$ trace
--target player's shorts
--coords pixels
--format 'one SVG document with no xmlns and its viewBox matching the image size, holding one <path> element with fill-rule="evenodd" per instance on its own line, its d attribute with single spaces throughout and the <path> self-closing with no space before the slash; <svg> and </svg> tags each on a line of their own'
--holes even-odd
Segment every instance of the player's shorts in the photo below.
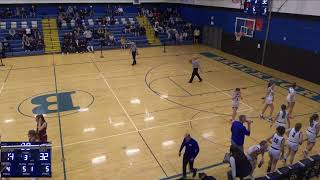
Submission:
<svg viewBox="0 0 320 180">
<path fill-rule="evenodd" d="M 316 134 L 311 132 L 307 130 L 306 132 L 306 134 L 307 132 L 308 142 L 312 143 L 315 143 L 316 141 Z"/>
<path fill-rule="evenodd" d="M 257 158 L 255 158 L 251 157 L 248 153 L 247 155 L 247 158 L 251 164 L 252 168 L 255 168 L 257 163 Z"/>
<path fill-rule="evenodd" d="M 280 149 L 276 149 L 272 147 L 270 147 L 269 151 L 269 155 L 275 159 L 278 160 L 280 159 L 281 153 Z"/>
<path fill-rule="evenodd" d="M 232 104 L 232 108 L 239 108 L 239 105 L 240 103 L 236 101 L 233 101 Z"/>
<path fill-rule="evenodd" d="M 280 125 L 281 126 L 287 129 L 286 125 L 287 127 L 287 125 L 283 123 L 280 123 L 276 121 L 275 126 L 277 129 Z"/>
<path fill-rule="evenodd" d="M 288 146 L 292 151 L 297 152 L 298 148 L 299 148 L 299 144 L 294 142 L 288 141 Z"/>
<path fill-rule="evenodd" d="M 265 103 L 269 105 L 272 104 L 273 104 L 273 98 L 271 97 L 272 98 L 268 97 L 267 97 L 265 101 Z"/>
<path fill-rule="evenodd" d="M 290 97 L 288 97 L 286 98 L 288 103 L 294 103 L 295 101 L 294 97 L 292 100 Z"/>
</svg>

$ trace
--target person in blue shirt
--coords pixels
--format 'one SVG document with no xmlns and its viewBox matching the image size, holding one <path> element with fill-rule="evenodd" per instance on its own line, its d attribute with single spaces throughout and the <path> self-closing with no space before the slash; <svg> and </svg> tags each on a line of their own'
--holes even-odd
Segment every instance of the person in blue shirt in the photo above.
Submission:
<svg viewBox="0 0 320 180">
<path fill-rule="evenodd" d="M 189 164 L 190 170 L 193 174 L 193 177 L 195 177 L 197 173 L 197 169 L 195 168 L 193 168 L 194 161 L 198 154 L 200 149 L 199 148 L 197 141 L 192 138 L 191 137 L 189 133 L 187 133 L 184 138 L 179 151 L 179 157 L 181 156 L 181 152 L 184 147 L 185 149 L 183 157 L 183 178 L 187 177 L 186 176 L 186 170 L 187 164 Z"/>
<path fill-rule="evenodd" d="M 231 131 L 231 144 L 238 148 L 243 152 L 244 151 L 243 148 L 245 136 L 250 136 L 251 125 L 252 121 L 251 120 L 247 120 L 247 117 L 244 115 L 240 115 L 238 121 L 234 121 L 232 124 Z M 248 126 L 248 129 L 242 124 L 246 122 Z"/>
</svg>

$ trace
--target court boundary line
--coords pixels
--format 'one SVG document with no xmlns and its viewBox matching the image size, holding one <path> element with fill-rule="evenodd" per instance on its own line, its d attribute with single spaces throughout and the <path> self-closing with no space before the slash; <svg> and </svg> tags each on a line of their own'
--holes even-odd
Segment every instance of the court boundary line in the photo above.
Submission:
<svg viewBox="0 0 320 180">
<path fill-rule="evenodd" d="M 67 178 L 66 167 L 65 162 L 64 149 L 63 138 L 62 131 L 62 127 L 60 111 L 58 104 L 59 104 L 58 91 L 57 77 L 55 63 L 55 56 L 56 55 L 52 54 L 53 66 L 54 77 L 55 89 L 55 94 L 57 102 L 57 111 L 58 117 L 59 131 L 60 137 L 61 149 L 61 153 L 62 159 L 61 159 L 63 167 L 64 180 L 68 179 Z"/>
<path fill-rule="evenodd" d="M 9 77 L 10 72 L 11 73 L 13 67 L 12 65 L 8 71 L 8 73 L 7 73 L 5 78 L 3 82 L 2 81 L 2 85 L 0 89 L 0 96 L 2 94 L 5 84 L 6 84 Z"/>
</svg>

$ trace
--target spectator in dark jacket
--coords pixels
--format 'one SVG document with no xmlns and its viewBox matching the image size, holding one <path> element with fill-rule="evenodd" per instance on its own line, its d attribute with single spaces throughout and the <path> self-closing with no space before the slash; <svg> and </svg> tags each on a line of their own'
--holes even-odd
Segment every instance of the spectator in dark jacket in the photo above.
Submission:
<svg viewBox="0 0 320 180">
<path fill-rule="evenodd" d="M 192 138 L 191 137 L 189 133 L 187 133 L 184 138 L 179 151 L 179 156 L 181 156 L 181 152 L 184 147 L 185 149 L 183 157 L 183 178 L 187 177 L 186 176 L 186 170 L 187 164 L 189 164 L 190 170 L 193 174 L 193 177 L 195 177 L 197 173 L 197 169 L 195 168 L 193 168 L 194 161 L 198 154 L 200 149 L 199 148 L 197 141 Z"/>
<path fill-rule="evenodd" d="M 243 148 L 245 136 L 250 136 L 251 125 L 252 121 L 246 119 L 248 118 L 244 115 L 240 115 L 238 121 L 234 121 L 232 124 L 231 131 L 232 136 L 231 137 L 231 144 L 239 148 L 242 152 L 244 151 Z M 246 128 L 243 124 L 245 122 L 247 122 L 248 126 L 248 131 Z"/>
</svg>

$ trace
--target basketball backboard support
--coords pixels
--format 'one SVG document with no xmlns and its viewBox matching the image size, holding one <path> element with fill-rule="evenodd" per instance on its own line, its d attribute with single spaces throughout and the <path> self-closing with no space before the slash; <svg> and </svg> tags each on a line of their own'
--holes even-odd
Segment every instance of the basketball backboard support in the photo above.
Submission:
<svg viewBox="0 0 320 180">
<path fill-rule="evenodd" d="M 256 21 L 255 19 L 244 18 L 240 17 L 236 17 L 235 26 L 235 33 L 243 33 L 244 36 L 248 37 L 253 38 L 254 33 L 255 29 L 255 25 Z"/>
</svg>

